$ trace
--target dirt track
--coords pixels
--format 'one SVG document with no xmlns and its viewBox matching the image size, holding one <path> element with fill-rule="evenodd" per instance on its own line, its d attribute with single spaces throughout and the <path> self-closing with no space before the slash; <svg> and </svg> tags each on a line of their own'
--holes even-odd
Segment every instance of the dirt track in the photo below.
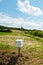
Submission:
<svg viewBox="0 0 43 65">
<path fill-rule="evenodd" d="M 43 59 L 39 57 L 41 55 L 42 57 L 43 54 L 39 52 L 35 53 L 37 52 L 29 52 L 25 51 L 23 52 L 22 50 L 20 57 L 18 57 L 16 52 L 14 51 L 8 51 L 2 50 L 4 51 L 0 50 L 0 65 L 43 65 Z M 39 53 L 40 53 L 40 54 L 39 55 Z"/>
</svg>

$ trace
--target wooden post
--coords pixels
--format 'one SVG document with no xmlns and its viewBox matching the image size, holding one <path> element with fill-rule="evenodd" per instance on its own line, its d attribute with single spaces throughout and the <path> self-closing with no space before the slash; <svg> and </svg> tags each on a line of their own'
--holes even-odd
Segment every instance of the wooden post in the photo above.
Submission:
<svg viewBox="0 0 43 65">
<path fill-rule="evenodd" d="M 20 55 L 20 46 L 18 49 L 18 58 Z"/>
</svg>

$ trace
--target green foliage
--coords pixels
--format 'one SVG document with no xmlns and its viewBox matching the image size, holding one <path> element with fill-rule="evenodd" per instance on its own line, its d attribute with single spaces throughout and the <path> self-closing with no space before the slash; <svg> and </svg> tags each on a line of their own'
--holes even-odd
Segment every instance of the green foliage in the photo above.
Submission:
<svg viewBox="0 0 43 65">
<path fill-rule="evenodd" d="M 9 27 L 1 26 L 0 27 L 0 32 L 11 32 L 11 29 Z"/>
<path fill-rule="evenodd" d="M 43 31 L 37 30 L 29 30 L 24 32 L 26 33 L 24 34 L 30 34 L 35 36 L 42 37 L 43 39 Z"/>
</svg>

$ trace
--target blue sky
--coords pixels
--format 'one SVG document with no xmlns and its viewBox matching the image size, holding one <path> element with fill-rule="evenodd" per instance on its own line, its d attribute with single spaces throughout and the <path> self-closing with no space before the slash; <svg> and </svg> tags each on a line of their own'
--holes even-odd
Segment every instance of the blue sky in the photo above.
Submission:
<svg viewBox="0 0 43 65">
<path fill-rule="evenodd" d="M 43 30 L 43 0 L 0 0 L 0 25 L 8 26 L 13 27 L 22 27 L 28 29 L 36 29 Z"/>
</svg>

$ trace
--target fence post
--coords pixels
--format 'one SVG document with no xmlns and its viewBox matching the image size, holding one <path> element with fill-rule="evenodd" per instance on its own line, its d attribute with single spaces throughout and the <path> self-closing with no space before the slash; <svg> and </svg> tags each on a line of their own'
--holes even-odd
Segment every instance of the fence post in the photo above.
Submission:
<svg viewBox="0 0 43 65">
<path fill-rule="evenodd" d="M 18 47 L 18 58 L 20 55 L 20 47 Z"/>
</svg>

